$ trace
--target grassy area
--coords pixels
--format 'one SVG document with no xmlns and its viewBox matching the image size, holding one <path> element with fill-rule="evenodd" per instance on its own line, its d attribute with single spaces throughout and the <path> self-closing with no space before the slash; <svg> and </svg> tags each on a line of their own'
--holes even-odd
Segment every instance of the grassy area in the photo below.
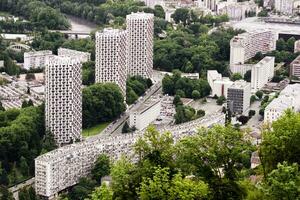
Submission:
<svg viewBox="0 0 300 200">
<path fill-rule="evenodd" d="M 96 135 L 103 131 L 110 123 L 111 122 L 105 122 L 100 124 L 99 124 L 95 126 L 85 129 L 82 131 L 82 135 L 85 137 Z"/>
</svg>

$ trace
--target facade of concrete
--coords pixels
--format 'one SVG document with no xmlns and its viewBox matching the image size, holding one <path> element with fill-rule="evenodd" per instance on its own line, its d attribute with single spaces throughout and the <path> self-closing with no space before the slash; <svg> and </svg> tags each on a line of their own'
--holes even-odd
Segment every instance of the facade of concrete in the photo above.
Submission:
<svg viewBox="0 0 300 200">
<path fill-rule="evenodd" d="M 211 88 L 211 95 L 214 96 L 219 96 L 217 97 L 224 96 L 226 99 L 227 97 L 227 93 L 228 89 L 233 83 L 228 77 L 224 77 L 215 70 L 208 70 L 207 73 L 207 79 L 209 84 Z"/>
<path fill-rule="evenodd" d="M 44 50 L 42 51 L 37 51 L 25 52 L 24 55 L 24 69 L 28 70 L 32 68 L 32 69 L 39 68 L 44 68 L 47 61 L 54 56 L 52 53 L 53 52 L 48 50 Z"/>
<path fill-rule="evenodd" d="M 71 57 L 78 59 L 81 63 L 87 62 L 91 60 L 91 53 L 79 51 L 65 48 L 59 48 L 58 51 L 58 56 L 62 56 Z"/>
<path fill-rule="evenodd" d="M 110 159 L 117 159 L 124 155 L 134 162 L 137 160 L 133 155 L 133 145 L 144 133 L 142 130 L 131 134 L 124 134 L 112 136 L 102 135 L 102 134 L 88 138 L 85 141 L 74 144 L 64 146 L 55 150 L 42 155 L 35 159 L 35 188 L 37 194 L 50 199 L 56 197 L 59 192 L 78 183 L 80 178 L 88 175 L 91 171 L 97 158 L 101 154 L 106 154 L 112 158 Z M 185 137 L 197 134 L 199 127 L 210 127 L 217 124 L 221 124 L 224 125 L 225 121 L 225 114 L 218 112 L 190 122 L 189 122 L 174 126 L 169 126 L 159 130 L 161 132 L 170 131 L 175 142 L 176 142 Z"/>
<path fill-rule="evenodd" d="M 233 73 L 241 73 L 241 68 L 236 66 L 240 66 L 242 65 L 251 58 L 255 56 L 258 52 L 266 53 L 270 51 L 275 50 L 276 46 L 276 35 L 272 31 L 266 30 L 257 30 L 259 31 L 248 32 L 240 34 L 239 35 L 232 38 L 230 42 L 230 68 Z"/>
<path fill-rule="evenodd" d="M 243 115 L 247 114 L 248 109 L 249 111 L 250 104 L 251 88 L 250 83 L 247 82 L 242 80 L 240 80 L 235 82 L 228 88 L 227 97 L 227 105 L 230 110 L 233 114 L 238 114 Z"/>
<path fill-rule="evenodd" d="M 287 109 L 290 109 L 296 112 L 300 112 L 300 84 L 292 84 L 294 85 L 289 85 L 284 89 L 281 92 L 278 98 L 276 98 L 265 108 L 264 121 L 265 122 L 267 123 L 271 123 L 275 121 L 282 116 Z"/>
<path fill-rule="evenodd" d="M 126 31 L 117 29 L 105 29 L 102 31 L 96 33 L 96 58 L 95 77 L 95 81 L 100 83 L 111 82 L 116 83 L 120 88 L 124 96 L 126 95 L 126 90 L 127 68 L 127 35 Z"/>
<path fill-rule="evenodd" d="M 293 60 L 290 64 L 290 73 L 291 77 L 295 77 L 300 78 L 300 56 L 297 57 L 297 58 Z"/>
<path fill-rule="evenodd" d="M 81 140 L 82 120 L 82 94 L 81 87 L 82 83 L 81 78 L 81 64 L 79 60 L 72 58 L 55 56 L 48 60 L 45 69 L 45 118 L 46 130 L 49 131 L 54 135 L 54 139 L 59 146 Z"/>
<path fill-rule="evenodd" d="M 136 127 L 137 130 L 142 130 L 146 128 L 149 124 L 155 120 L 160 116 L 161 107 L 161 103 L 158 99 L 158 101 L 151 101 L 147 104 L 144 104 L 142 105 L 131 113 L 129 117 L 129 123 L 130 127 Z"/>
<path fill-rule="evenodd" d="M 264 87 L 265 84 L 272 79 L 274 75 L 274 71 L 275 57 L 266 57 L 256 64 L 252 66 L 251 73 L 251 91 L 254 92 L 258 91 L 259 90 Z"/>
<path fill-rule="evenodd" d="M 153 45 L 154 23 L 154 15 L 149 13 L 133 13 L 126 16 L 126 22 L 127 28 L 126 28 L 128 36 L 128 55 L 127 64 L 128 74 L 132 76 L 135 75 L 139 75 L 145 78 L 151 78 L 153 73 Z"/>
</svg>

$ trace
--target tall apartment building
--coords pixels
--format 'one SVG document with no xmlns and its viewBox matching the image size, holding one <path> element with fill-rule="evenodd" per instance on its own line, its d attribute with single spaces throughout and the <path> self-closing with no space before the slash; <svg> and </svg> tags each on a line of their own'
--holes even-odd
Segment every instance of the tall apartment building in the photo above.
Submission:
<svg viewBox="0 0 300 200">
<path fill-rule="evenodd" d="M 295 77 L 300 78 L 300 55 L 290 63 L 290 75 L 291 77 Z"/>
<path fill-rule="evenodd" d="M 219 96 L 217 97 L 224 96 L 226 99 L 227 97 L 227 93 L 228 89 L 233 83 L 228 77 L 224 77 L 215 70 L 208 70 L 207 73 L 207 79 L 209 84 L 211 88 L 211 95 L 214 96 Z"/>
<path fill-rule="evenodd" d="M 64 56 L 73 57 L 77 59 L 82 63 L 87 62 L 91 60 L 91 53 L 79 51 L 65 48 L 59 48 L 58 51 L 58 56 Z"/>
<path fill-rule="evenodd" d="M 25 52 L 24 55 L 24 69 L 28 70 L 31 68 L 44 68 L 47 61 L 49 59 L 54 56 L 52 53 L 53 52 L 48 50 L 45 50 L 41 51 L 37 51 Z"/>
<path fill-rule="evenodd" d="M 133 13 L 126 16 L 127 31 L 128 37 L 128 59 L 127 66 L 129 75 L 139 75 L 145 78 L 151 78 L 153 71 L 153 44 L 154 22 L 154 15 L 149 13 Z"/>
<path fill-rule="evenodd" d="M 127 69 L 126 65 L 127 57 L 127 35 L 126 31 L 117 29 L 113 29 L 109 28 L 99 32 L 96 32 L 96 63 L 95 76 L 96 82 L 112 82 L 117 84 L 120 88 L 123 94 L 126 95 L 126 87 Z"/>
<path fill-rule="evenodd" d="M 287 109 L 291 109 L 296 112 L 300 112 L 300 92 L 299 94 L 300 88 L 300 84 L 292 84 L 294 85 L 289 85 L 283 90 L 281 92 L 278 98 L 275 98 L 265 109 L 264 118 L 264 122 L 273 123 L 271 122 L 275 121 L 282 116 Z"/>
<path fill-rule="evenodd" d="M 54 135 L 55 142 L 60 146 L 74 142 L 81 139 L 82 121 L 82 112 L 81 71 L 81 62 L 75 58 L 55 56 L 48 60 L 45 70 L 45 117 L 46 129 Z"/>
<path fill-rule="evenodd" d="M 251 88 L 250 83 L 249 83 L 245 81 L 242 80 L 234 82 L 228 89 L 227 94 L 227 105 L 230 110 L 233 114 L 247 114 L 248 108 L 249 110 L 250 104 Z"/>
<path fill-rule="evenodd" d="M 248 32 L 240 34 L 239 35 L 232 38 L 230 42 L 230 68 L 233 73 L 241 73 L 242 69 L 241 68 L 243 64 L 251 58 L 255 56 L 258 52 L 266 53 L 270 51 L 275 50 L 276 46 L 276 38 L 277 40 L 276 34 L 271 31 L 267 30 L 258 30 L 260 31 Z"/>
<path fill-rule="evenodd" d="M 264 57 L 261 61 L 256 64 L 252 66 L 251 73 L 251 88 L 252 92 L 255 92 L 261 89 L 268 81 L 272 79 L 274 75 L 274 71 L 275 57 Z"/>
</svg>

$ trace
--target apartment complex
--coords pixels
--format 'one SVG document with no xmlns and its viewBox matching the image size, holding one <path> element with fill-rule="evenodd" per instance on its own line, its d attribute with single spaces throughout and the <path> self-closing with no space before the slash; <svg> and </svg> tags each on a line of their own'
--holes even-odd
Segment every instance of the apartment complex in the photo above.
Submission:
<svg viewBox="0 0 300 200">
<path fill-rule="evenodd" d="M 251 73 L 251 88 L 252 92 L 255 92 L 261 89 L 268 81 L 272 79 L 274 75 L 274 71 L 275 57 L 270 57 L 266 56 L 268 57 L 264 57 L 261 61 L 256 64 L 252 66 Z"/>
<path fill-rule="evenodd" d="M 207 73 L 207 79 L 209 84 L 211 88 L 211 95 L 214 96 L 219 96 L 217 97 L 224 96 L 226 99 L 227 97 L 227 93 L 228 89 L 233 83 L 228 77 L 224 77 L 215 70 L 208 70 Z"/>
<path fill-rule="evenodd" d="M 257 11 L 257 6 L 253 1 L 239 2 L 234 2 L 222 1 L 217 4 L 217 13 L 220 14 L 227 14 L 230 20 L 239 21 L 248 17 L 248 14 L 255 14 Z"/>
<path fill-rule="evenodd" d="M 298 41 L 295 41 L 294 46 L 294 53 L 300 52 L 300 40 L 296 40 Z"/>
<path fill-rule="evenodd" d="M 237 36 L 233 37 L 230 42 L 230 68 L 233 73 L 241 73 L 241 68 L 243 64 L 251 58 L 255 56 L 258 52 L 266 53 L 270 51 L 275 50 L 276 46 L 276 36 L 272 31 L 264 30 L 258 30 L 260 31 L 242 33 Z"/>
<path fill-rule="evenodd" d="M 274 6 L 275 10 L 280 13 L 283 14 L 289 15 L 293 14 L 293 10 L 294 0 L 273 0 L 275 1 Z"/>
<path fill-rule="evenodd" d="M 48 50 L 45 50 L 41 51 L 37 51 L 25 52 L 24 55 L 24 69 L 28 70 L 32 68 L 34 69 L 37 68 L 44 68 L 47 61 L 49 59 L 54 56 L 52 53 L 53 52 Z"/>
<path fill-rule="evenodd" d="M 247 114 L 248 108 L 249 110 L 250 104 L 251 88 L 250 83 L 247 82 L 242 80 L 240 80 L 235 82 L 228 88 L 227 95 L 227 105 L 230 111 L 234 114 Z"/>
<path fill-rule="evenodd" d="M 74 58 L 56 56 L 49 59 L 46 65 L 45 70 L 45 118 L 46 130 L 50 131 L 54 136 L 56 143 L 60 146 L 74 142 L 81 139 L 82 119 L 82 100 L 81 83 L 82 85 L 81 76 L 81 65 L 80 61 Z"/>
<path fill-rule="evenodd" d="M 142 130 L 144 129 L 152 122 L 160 116 L 161 106 L 161 102 L 158 100 L 155 100 L 151 101 L 142 105 L 135 110 L 130 114 L 129 120 L 129 124 L 131 127 L 133 126 L 137 128 L 138 130 Z"/>
<path fill-rule="evenodd" d="M 283 90 L 281 92 L 278 98 L 275 98 L 265 109 L 264 118 L 264 122 L 273 123 L 271 122 L 275 121 L 282 116 L 287 109 L 291 109 L 294 111 L 299 112 L 300 110 L 300 92 L 299 94 L 300 88 L 300 84 L 292 84 L 294 85 L 289 85 Z"/>
<path fill-rule="evenodd" d="M 149 13 L 133 13 L 126 16 L 126 20 L 128 39 L 128 55 L 127 66 L 129 75 L 140 75 L 145 78 L 151 78 L 153 71 L 153 44 L 154 22 L 154 15 Z"/>
<path fill-rule="evenodd" d="M 126 31 L 117 29 L 113 29 L 109 28 L 99 32 L 96 32 L 96 57 L 95 78 L 96 82 L 101 82 L 99 83 L 108 82 L 112 82 L 117 84 L 120 88 L 124 96 L 126 95 L 126 87 L 127 69 L 126 65 L 127 55 L 127 35 Z"/>
<path fill-rule="evenodd" d="M 77 59 L 82 63 L 87 62 L 91 60 L 91 54 L 87 52 L 84 52 L 70 49 L 64 48 L 59 48 L 58 51 L 58 56 L 63 56 L 72 57 Z"/>
<path fill-rule="evenodd" d="M 290 63 L 290 75 L 291 77 L 295 77 L 300 78 L 300 55 Z"/>
</svg>

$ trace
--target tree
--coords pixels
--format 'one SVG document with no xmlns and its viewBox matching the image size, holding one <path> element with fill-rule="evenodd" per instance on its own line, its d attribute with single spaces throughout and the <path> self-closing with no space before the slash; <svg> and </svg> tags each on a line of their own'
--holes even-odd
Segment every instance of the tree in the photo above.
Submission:
<svg viewBox="0 0 300 200">
<path fill-rule="evenodd" d="M 27 177 L 29 174 L 29 167 L 27 163 L 27 160 L 22 156 L 20 160 L 20 168 L 23 176 Z"/>
<path fill-rule="evenodd" d="M 169 200 L 174 200 L 179 199 L 186 200 L 199 199 L 203 199 L 207 197 L 208 193 L 208 185 L 201 181 L 198 182 L 187 178 L 182 178 L 182 174 L 176 174 L 171 180 L 169 168 L 161 168 L 157 167 L 155 171 L 152 179 L 150 178 L 145 178 L 141 184 L 141 187 L 139 193 L 139 198 L 142 200 L 154 199 Z"/>
<path fill-rule="evenodd" d="M 218 98 L 216 102 L 217 102 L 217 105 L 221 105 L 225 102 L 226 98 L 222 95 L 219 97 Z"/>
<path fill-rule="evenodd" d="M 83 89 L 83 106 L 82 104 L 83 112 L 83 128 L 90 127 L 101 122 L 109 121 L 113 120 L 121 114 L 125 109 L 124 99 L 122 94 L 119 88 L 116 84 L 112 83 L 106 83 L 104 84 L 98 83 L 87 87 Z"/>
<path fill-rule="evenodd" d="M 250 70 L 246 71 L 246 73 L 244 75 L 244 80 L 248 82 L 251 82 L 251 70 Z"/>
<path fill-rule="evenodd" d="M 200 92 L 196 90 L 193 90 L 192 95 L 193 99 L 199 99 L 201 96 Z"/>
<path fill-rule="evenodd" d="M 260 99 L 261 99 L 263 95 L 263 92 L 262 91 L 258 91 L 254 94 Z"/>
<path fill-rule="evenodd" d="M 5 108 L 3 106 L 1 100 L 0 102 L 0 111 L 5 111 Z"/>
<path fill-rule="evenodd" d="M 93 179 L 97 181 L 99 183 L 101 183 L 101 178 L 105 176 L 110 174 L 110 160 L 108 156 L 104 154 L 101 154 L 97 159 L 97 160 L 94 167 L 92 171 L 92 175 Z"/>
<path fill-rule="evenodd" d="M 300 136 L 299 134 L 300 130 L 300 114 L 292 112 L 291 110 L 288 110 L 283 116 L 276 121 L 272 123 L 272 128 L 265 128 L 262 133 L 262 137 L 263 139 L 259 151 L 260 158 L 264 169 L 265 175 L 271 171 L 276 168 L 277 164 L 286 161 L 290 164 L 295 163 L 300 163 L 299 152 L 300 154 L 300 146 L 299 148 Z M 276 154 L 272 153 L 276 151 Z"/>
<path fill-rule="evenodd" d="M 180 24 L 178 23 L 183 23 L 184 27 L 185 26 L 189 23 L 190 19 L 190 14 L 189 9 L 185 8 L 180 8 L 176 9 L 174 13 L 170 16 L 174 19 L 175 23 Z"/>
<path fill-rule="evenodd" d="M 79 183 L 72 188 L 70 190 L 69 195 L 68 193 L 69 199 L 79 200 L 83 200 L 89 196 L 89 194 L 91 194 L 97 184 L 95 180 L 91 180 L 90 178 L 80 178 Z"/>
<path fill-rule="evenodd" d="M 286 199 L 299 199 L 300 197 L 300 173 L 298 164 L 295 163 L 289 166 L 287 162 L 283 162 L 283 164 L 278 163 L 277 168 L 278 169 L 274 169 L 270 174 L 269 173 L 262 185 L 262 190 L 264 194 L 266 197 L 265 199 L 279 200 Z"/>
<path fill-rule="evenodd" d="M 130 128 L 127 121 L 126 121 L 123 126 L 122 131 L 122 133 L 128 133 Z"/>
<path fill-rule="evenodd" d="M 250 118 L 256 114 L 255 110 L 249 110 L 248 116 L 250 117 Z"/>
<path fill-rule="evenodd" d="M 0 191 L 1 197 L 0 195 L 0 200 L 14 200 L 14 198 L 12 194 L 8 190 L 5 186 L 0 185 Z"/>
<path fill-rule="evenodd" d="M 179 95 L 175 95 L 173 100 L 173 104 L 176 106 L 174 107 L 181 106 L 183 105 L 183 101 L 182 103 L 181 99 Z"/>
<path fill-rule="evenodd" d="M 25 77 L 26 80 L 29 81 L 37 79 L 35 78 L 35 74 L 33 73 L 27 73 Z"/>
<path fill-rule="evenodd" d="M 113 192 L 106 184 L 102 184 L 101 186 L 96 188 L 91 195 L 91 200 L 113 200 Z"/>
<path fill-rule="evenodd" d="M 165 12 L 162 6 L 160 5 L 155 5 L 154 8 L 154 14 L 155 16 L 160 18 L 165 19 Z"/>
<path fill-rule="evenodd" d="M 242 75 L 239 73 L 234 73 L 233 75 L 232 73 L 231 80 L 234 81 L 243 79 Z"/>
<path fill-rule="evenodd" d="M 228 199 L 232 198 L 241 199 L 244 194 L 243 189 L 234 181 L 238 180 L 238 173 L 243 167 L 249 167 L 250 165 L 249 161 L 253 147 L 250 141 L 246 140 L 242 132 L 229 125 L 225 127 L 217 125 L 209 129 L 200 129 L 197 135 L 181 140 L 176 146 L 177 151 L 176 160 L 177 166 L 181 169 L 183 174 L 193 174 L 204 178 L 202 180 L 209 182 L 213 193 L 214 199 Z"/>
<path fill-rule="evenodd" d="M 243 125 L 247 123 L 249 119 L 249 117 L 242 115 L 238 117 L 238 121 L 242 123 Z"/>
<path fill-rule="evenodd" d="M 257 95 L 251 95 L 250 99 L 250 103 L 251 103 L 255 102 L 257 97 L 255 96 Z"/>
</svg>

